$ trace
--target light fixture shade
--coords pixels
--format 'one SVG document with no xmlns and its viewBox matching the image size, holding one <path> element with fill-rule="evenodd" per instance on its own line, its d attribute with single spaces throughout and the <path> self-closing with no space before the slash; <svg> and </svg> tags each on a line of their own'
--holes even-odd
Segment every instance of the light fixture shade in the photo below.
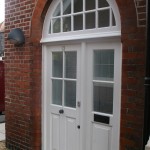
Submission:
<svg viewBox="0 0 150 150">
<path fill-rule="evenodd" d="M 10 33 L 8 35 L 8 40 L 12 41 L 10 42 L 17 46 L 21 45 L 25 43 L 25 37 L 23 31 L 19 28 L 14 28 L 16 29 L 12 29 Z"/>
</svg>

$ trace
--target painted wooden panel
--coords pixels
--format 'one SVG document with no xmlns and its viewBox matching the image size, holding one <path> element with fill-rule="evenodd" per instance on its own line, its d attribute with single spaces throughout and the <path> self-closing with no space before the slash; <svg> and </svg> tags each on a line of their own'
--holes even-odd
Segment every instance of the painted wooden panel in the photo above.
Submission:
<svg viewBox="0 0 150 150">
<path fill-rule="evenodd" d="M 52 115 L 52 150 L 60 150 L 59 146 L 60 148 L 60 126 L 59 128 L 60 122 L 60 116 L 58 115 Z"/>
<path fill-rule="evenodd" d="M 66 118 L 66 150 L 77 150 L 77 130 L 76 123 L 76 119 L 72 118 Z"/>
<path fill-rule="evenodd" d="M 91 140 L 92 144 L 92 150 L 101 150 L 99 149 L 104 150 L 110 150 L 109 147 L 110 144 L 110 140 L 109 140 L 111 136 L 110 133 L 111 135 L 111 128 L 109 127 L 98 124 L 93 123 L 92 126 L 92 142 Z"/>
</svg>

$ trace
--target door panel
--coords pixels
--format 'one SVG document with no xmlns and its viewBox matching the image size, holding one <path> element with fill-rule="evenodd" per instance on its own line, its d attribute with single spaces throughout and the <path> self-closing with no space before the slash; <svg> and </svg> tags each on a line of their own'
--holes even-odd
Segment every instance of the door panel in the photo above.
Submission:
<svg viewBox="0 0 150 150">
<path fill-rule="evenodd" d="M 60 116 L 58 115 L 52 114 L 51 125 L 52 123 L 51 127 L 52 125 L 51 129 L 52 135 L 51 140 L 52 138 L 52 144 L 51 147 L 52 145 L 52 150 L 56 149 L 57 150 L 59 149 L 60 137 L 60 126 L 59 128 L 60 122 Z"/>
<path fill-rule="evenodd" d="M 80 135 L 78 130 L 77 129 L 77 125 L 79 125 L 80 116 L 79 109 L 76 105 L 77 99 L 79 99 L 79 82 L 78 84 L 79 75 L 77 66 L 79 66 L 79 46 L 77 45 L 64 45 L 62 46 L 51 46 L 50 49 L 51 64 L 52 68 L 50 68 L 50 77 L 49 79 L 51 87 L 50 90 L 50 105 L 49 110 L 51 121 L 50 126 L 51 130 L 50 134 L 51 140 L 52 145 L 50 150 L 77 150 L 79 145 L 78 140 Z"/>
<path fill-rule="evenodd" d="M 66 146 L 66 150 L 77 150 L 77 136 L 76 132 L 77 134 L 76 119 L 72 118 L 68 118 L 66 117 L 65 121 L 66 119 L 66 143 L 67 141 Z"/>
<path fill-rule="evenodd" d="M 45 88 L 46 89 L 44 94 L 45 106 L 46 110 L 44 110 L 45 116 L 44 132 L 46 143 L 44 150 L 119 150 L 119 139 L 120 117 L 120 109 L 121 87 L 121 48 L 119 42 L 105 42 L 107 41 L 99 42 L 85 41 L 80 45 L 75 44 L 73 45 L 66 45 L 48 46 L 46 47 L 47 51 L 44 55 L 46 59 L 45 68 L 45 74 L 46 80 L 44 80 Z"/>
<path fill-rule="evenodd" d="M 120 46 L 116 43 L 108 43 L 102 42 L 104 43 L 87 43 L 87 64 L 88 68 L 87 71 L 87 86 L 86 90 L 87 94 L 87 124 L 86 131 L 87 131 L 86 135 L 87 141 L 86 146 L 86 150 L 119 150 L 119 130 L 120 120 L 119 116 L 120 112 L 120 84 L 119 67 L 121 70 L 121 57 Z"/>
<path fill-rule="evenodd" d="M 106 126 L 94 123 L 92 123 L 92 142 L 91 140 L 92 144 L 92 150 L 109 150 L 111 133 L 111 128 Z"/>
</svg>

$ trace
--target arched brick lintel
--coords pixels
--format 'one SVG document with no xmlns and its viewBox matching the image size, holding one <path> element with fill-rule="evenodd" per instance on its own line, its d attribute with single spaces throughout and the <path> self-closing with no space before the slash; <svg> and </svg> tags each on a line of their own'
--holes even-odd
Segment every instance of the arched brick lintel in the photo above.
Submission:
<svg viewBox="0 0 150 150">
<path fill-rule="evenodd" d="M 32 80 L 33 84 L 32 91 L 31 110 L 31 122 L 32 120 L 31 127 L 31 133 L 32 139 L 31 144 L 31 148 L 35 150 L 41 150 L 42 145 L 41 142 L 42 139 L 41 134 L 41 117 L 42 113 L 41 101 L 42 92 L 41 94 L 42 89 L 41 87 L 42 83 L 41 80 L 42 72 L 41 74 L 42 66 L 42 48 L 40 42 L 42 35 L 42 29 L 45 15 L 50 4 L 52 0 L 38 0 L 33 11 L 33 12 L 31 20 L 31 26 L 30 33 L 29 42 L 32 47 L 33 58 L 32 67 Z"/>
<path fill-rule="evenodd" d="M 52 1 L 53 0 L 38 0 L 34 10 L 33 13 L 31 23 L 30 42 L 35 44 L 35 46 L 33 49 L 34 56 L 33 61 L 33 81 L 34 85 L 33 94 L 33 100 L 31 105 L 31 109 L 33 113 L 32 116 L 33 130 L 32 128 L 33 133 L 31 134 L 34 134 L 32 142 L 33 149 L 40 150 L 41 148 L 41 125 L 38 120 L 41 120 L 41 74 L 39 73 L 38 79 L 37 76 L 37 68 L 41 73 L 41 49 L 43 49 L 39 45 L 40 41 L 42 37 L 42 31 L 45 15 Z M 135 1 L 133 0 L 128 1 L 120 0 L 116 0 L 119 10 L 121 18 L 121 33 L 122 31 L 121 37 L 123 45 L 123 48 L 126 41 L 125 41 L 127 37 L 128 36 L 133 36 L 135 32 L 136 34 L 137 28 L 137 19 L 136 14 Z M 121 144 L 123 148 L 123 140 L 120 140 L 120 144 Z M 121 132 L 122 134 L 124 130 L 121 126 Z M 122 102 L 122 108 L 124 107 Z M 121 71 L 124 72 L 124 69 Z M 122 83 L 123 85 L 124 87 L 124 83 Z M 122 50 L 125 51 L 125 49 Z M 39 80 L 38 82 L 36 81 Z M 122 113 L 121 116 L 122 118 Z M 123 125 L 122 121 L 121 122 Z"/>
<path fill-rule="evenodd" d="M 53 0 L 38 0 L 34 10 L 33 13 L 31 21 L 31 36 L 30 41 L 33 42 L 39 43 L 41 39 L 42 35 L 42 31 L 44 19 L 47 11 L 52 1 Z"/>
<path fill-rule="evenodd" d="M 31 21 L 31 32 L 30 42 L 39 43 L 42 37 L 42 30 L 45 16 L 48 9 L 50 5 L 53 0 L 38 0 L 34 10 L 33 13 Z M 134 22 L 134 26 L 133 24 L 131 25 L 135 27 L 134 28 L 138 26 L 139 22 L 137 15 L 140 12 L 137 12 L 137 5 L 139 6 L 141 4 L 141 6 L 145 4 L 142 3 L 137 3 L 137 0 L 126 1 L 120 0 L 116 0 L 117 5 L 120 13 L 121 19 L 121 25 L 123 25 L 125 21 L 130 19 L 128 18 L 132 18 L 132 22 Z M 129 5 L 131 6 L 131 10 L 130 11 Z M 145 20 L 145 14 L 144 16 L 144 22 Z M 145 12 L 146 12 L 146 10 L 142 10 Z M 142 0 L 144 1 L 146 0 Z M 146 9 L 145 7 L 144 9 Z M 129 9 L 126 9 L 127 8 Z M 133 9 L 134 8 L 136 9 Z"/>
</svg>

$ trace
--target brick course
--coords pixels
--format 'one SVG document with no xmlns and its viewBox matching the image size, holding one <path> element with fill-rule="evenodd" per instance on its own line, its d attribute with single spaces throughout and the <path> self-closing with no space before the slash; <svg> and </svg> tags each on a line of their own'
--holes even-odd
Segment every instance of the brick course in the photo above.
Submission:
<svg viewBox="0 0 150 150">
<path fill-rule="evenodd" d="M 41 150 L 41 59 L 42 59 L 40 39 L 41 39 L 43 22 L 46 12 L 52 0 L 6 0 L 6 28 L 5 38 L 6 38 L 11 29 L 18 27 L 24 31 L 26 38 L 25 46 L 19 47 L 14 47 L 9 41 L 5 40 L 5 73 L 6 95 L 5 99 L 6 103 L 6 142 L 8 148 L 18 150 Z M 122 77 L 121 122 L 120 145 L 120 150 L 142 150 L 143 115 L 144 113 L 144 89 L 145 55 L 145 31 L 146 33 L 145 24 L 145 14 L 140 14 L 146 12 L 146 7 L 134 7 L 137 6 L 145 6 L 145 0 L 139 2 L 132 0 L 116 0 L 120 11 L 121 19 L 121 27 L 122 36 L 121 36 L 123 51 Z M 137 18 L 140 13 L 139 20 L 143 19 L 142 26 L 138 26 L 139 22 Z"/>
</svg>

